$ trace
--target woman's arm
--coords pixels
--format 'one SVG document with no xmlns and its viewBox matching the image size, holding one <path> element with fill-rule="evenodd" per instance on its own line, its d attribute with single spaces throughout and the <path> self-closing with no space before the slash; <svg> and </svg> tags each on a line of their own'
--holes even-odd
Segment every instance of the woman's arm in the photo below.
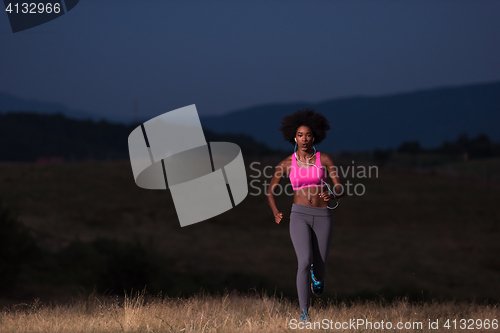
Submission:
<svg viewBox="0 0 500 333">
<path fill-rule="evenodd" d="M 286 173 L 287 169 L 287 160 L 285 159 L 278 164 L 273 175 L 266 193 L 269 205 L 271 207 L 273 214 L 275 218 L 275 222 L 279 224 L 283 216 L 282 212 L 279 211 L 276 205 L 275 200 L 274 193 L 274 189 L 278 186 L 281 179 Z"/>
<path fill-rule="evenodd" d="M 334 193 L 336 198 L 339 198 L 345 195 L 345 192 L 342 184 L 339 177 L 338 172 L 339 174 L 338 169 L 333 160 L 331 156 L 327 154 L 322 152 L 321 155 L 321 163 L 326 167 L 328 174 L 332 180 L 333 184 L 334 184 L 334 188 L 332 189 Z"/>
</svg>

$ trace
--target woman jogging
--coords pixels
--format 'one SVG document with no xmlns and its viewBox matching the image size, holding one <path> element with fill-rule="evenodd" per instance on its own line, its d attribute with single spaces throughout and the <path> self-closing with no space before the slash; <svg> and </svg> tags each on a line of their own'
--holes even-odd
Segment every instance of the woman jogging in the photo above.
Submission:
<svg viewBox="0 0 500 333">
<path fill-rule="evenodd" d="M 286 158 L 278 164 L 266 194 L 276 222 L 280 223 L 283 217 L 282 213 L 276 206 L 274 195 L 274 190 L 278 185 L 283 175 L 288 175 L 294 191 L 294 197 L 290 217 L 290 235 L 296 254 L 298 262 L 298 270 L 296 280 L 299 303 L 301 312 L 300 319 L 304 321 L 310 320 L 308 313 L 309 303 L 309 289 L 318 297 L 322 292 L 324 287 L 323 281 L 326 271 L 326 266 L 333 228 L 333 220 L 329 203 L 343 195 L 343 190 L 338 194 L 331 190 L 326 182 L 327 172 L 334 183 L 334 191 L 338 187 L 342 189 L 332 158 L 327 154 L 317 151 L 313 144 L 318 144 L 326 138 L 326 133 L 330 128 L 328 121 L 323 115 L 310 109 L 304 109 L 284 117 L 280 129 L 285 140 L 295 145 L 294 153 Z"/>
</svg>

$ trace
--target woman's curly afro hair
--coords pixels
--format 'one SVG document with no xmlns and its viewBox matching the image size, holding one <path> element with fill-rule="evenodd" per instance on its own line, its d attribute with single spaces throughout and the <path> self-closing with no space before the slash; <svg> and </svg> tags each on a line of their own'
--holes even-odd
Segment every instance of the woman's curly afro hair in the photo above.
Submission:
<svg viewBox="0 0 500 333">
<path fill-rule="evenodd" d="M 282 132 L 284 139 L 292 144 L 295 144 L 295 138 L 297 129 L 301 126 L 308 126 L 312 130 L 315 144 L 318 144 L 326 138 L 326 133 L 330 128 L 329 123 L 326 117 L 312 109 L 306 108 L 307 109 L 300 110 L 290 115 L 283 117 L 279 130 Z"/>
</svg>

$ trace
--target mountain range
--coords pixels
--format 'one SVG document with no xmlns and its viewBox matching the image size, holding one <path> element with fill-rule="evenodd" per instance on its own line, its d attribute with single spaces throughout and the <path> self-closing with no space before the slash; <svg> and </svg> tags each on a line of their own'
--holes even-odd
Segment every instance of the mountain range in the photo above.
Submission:
<svg viewBox="0 0 500 333">
<path fill-rule="evenodd" d="M 45 102 L 33 99 L 27 99 L 8 93 L 0 92 L 0 111 L 7 112 L 12 111 L 35 112 L 43 114 L 54 114 L 59 113 L 75 119 L 91 119 L 97 121 L 104 117 L 99 117 L 92 113 L 80 110 L 76 110 L 68 107 L 61 103 L 53 102 Z"/>
<path fill-rule="evenodd" d="M 126 125 L 108 122 L 104 120 L 99 121 L 76 119 L 68 117 L 61 113 L 45 114 L 30 112 L 8 112 L 0 114 L 0 162 L 7 161 L 54 163 L 65 161 L 129 159 L 128 142 L 128 136 L 140 123 Z M 250 136 L 243 134 L 219 134 L 204 128 L 205 139 L 209 142 L 232 142 L 238 145 L 245 156 L 258 157 L 275 154 L 278 152 L 256 141 Z"/>
<path fill-rule="evenodd" d="M 278 130 L 283 116 L 308 107 L 324 114 L 329 120 L 331 128 L 326 139 L 318 149 L 334 152 L 397 148 L 404 141 L 419 142 L 423 148 L 437 147 L 445 141 L 455 141 L 460 134 L 472 136 L 486 134 L 495 142 L 500 141 L 500 82 L 493 82 L 455 87 L 446 87 L 381 96 L 357 96 L 327 100 L 322 102 L 314 103 L 303 102 L 267 104 L 237 110 L 220 115 L 208 116 L 199 116 L 204 129 L 218 133 L 243 134 L 248 135 L 274 149 L 283 149 L 292 150 L 293 146 L 284 140 Z M 73 110 L 61 104 L 41 102 L 34 100 L 28 100 L 8 94 L 0 92 L 0 111 L 33 111 L 41 113 L 60 113 L 71 118 L 99 120 L 94 114 Z"/>
<path fill-rule="evenodd" d="M 251 135 L 258 141 L 265 142 L 269 147 L 293 150 L 292 145 L 285 141 L 278 130 L 283 116 L 307 107 L 311 108 L 325 115 L 329 121 L 331 128 L 326 139 L 321 144 L 321 149 L 329 151 L 347 151 L 397 148 L 403 141 L 418 141 L 423 147 L 432 148 L 441 145 L 445 140 L 454 141 L 461 134 L 467 134 L 471 136 L 486 134 L 495 142 L 500 141 L 500 82 L 457 87 L 441 88 L 377 97 L 366 97 L 362 96 L 329 100 L 318 103 L 290 103 L 262 105 L 239 110 L 224 115 L 200 117 L 203 127 L 219 132 L 245 133 Z"/>
</svg>

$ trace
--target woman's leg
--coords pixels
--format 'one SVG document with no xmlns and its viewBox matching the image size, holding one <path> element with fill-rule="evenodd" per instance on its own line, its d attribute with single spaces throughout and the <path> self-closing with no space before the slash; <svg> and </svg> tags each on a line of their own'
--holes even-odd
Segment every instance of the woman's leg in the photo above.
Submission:
<svg viewBox="0 0 500 333">
<path fill-rule="evenodd" d="M 325 276 L 326 272 L 326 266 L 332 237 L 333 233 L 333 218 L 330 214 L 329 216 L 314 216 L 312 227 L 312 241 L 313 263 L 313 269 L 314 277 L 318 280 L 323 280 Z"/>
<path fill-rule="evenodd" d="M 298 262 L 298 268 L 296 281 L 300 310 L 305 312 L 309 307 L 309 292 L 310 288 L 309 283 L 310 266 L 312 262 L 311 239 L 311 224 L 314 217 L 292 211 L 290 217 L 290 235 L 296 254 Z"/>
</svg>

